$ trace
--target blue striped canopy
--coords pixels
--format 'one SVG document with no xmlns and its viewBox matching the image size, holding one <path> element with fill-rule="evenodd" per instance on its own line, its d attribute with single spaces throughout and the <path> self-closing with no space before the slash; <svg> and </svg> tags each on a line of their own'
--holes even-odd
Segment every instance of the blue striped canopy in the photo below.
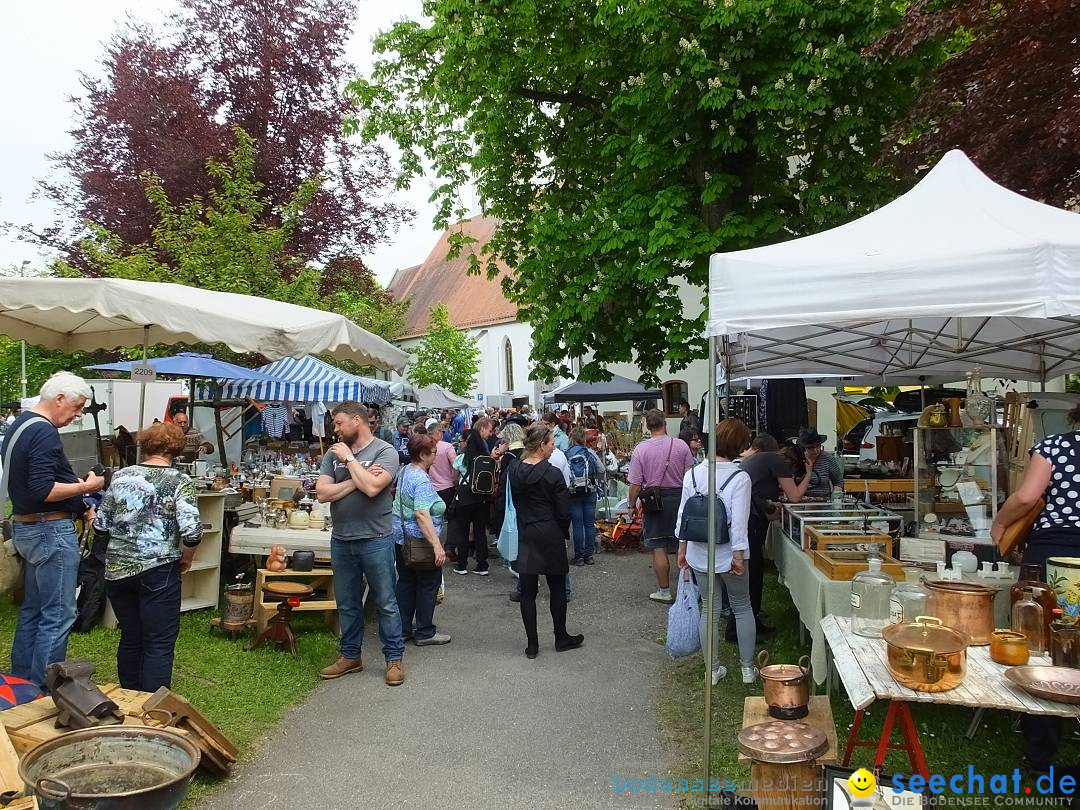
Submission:
<svg viewBox="0 0 1080 810">
<path fill-rule="evenodd" d="M 351 400 L 382 405 L 392 400 L 390 383 L 349 374 L 310 355 L 299 359 L 283 358 L 255 370 L 276 380 L 272 382 L 248 380 L 223 381 L 222 397 L 226 399 L 239 399 L 250 398 L 257 401 L 336 402 Z"/>
</svg>

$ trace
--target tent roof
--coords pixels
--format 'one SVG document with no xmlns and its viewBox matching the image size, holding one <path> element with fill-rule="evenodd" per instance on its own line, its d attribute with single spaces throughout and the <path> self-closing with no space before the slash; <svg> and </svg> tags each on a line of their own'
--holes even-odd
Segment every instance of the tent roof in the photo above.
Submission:
<svg viewBox="0 0 1080 810">
<path fill-rule="evenodd" d="M 987 376 L 1034 379 L 1057 376 L 1080 367 L 1080 215 L 1035 202 L 993 183 L 960 151 L 950 151 L 914 188 L 889 204 L 853 222 L 817 234 L 761 248 L 713 255 L 710 268 L 708 336 L 732 336 L 733 376 L 784 374 L 854 375 L 912 381 L 956 380 L 977 364 Z"/>
<path fill-rule="evenodd" d="M 271 359 L 326 352 L 338 357 L 385 369 L 403 369 L 408 358 L 404 352 L 338 314 L 252 296 L 218 292 L 183 285 L 109 278 L 0 278 L 0 334 L 68 352 L 140 345 L 146 337 L 150 343 L 222 342 L 238 352 L 257 352 Z"/>
<path fill-rule="evenodd" d="M 480 408 L 480 402 L 456 395 L 439 385 L 433 384 L 414 390 L 418 406 L 425 409 L 464 408 Z"/>
<path fill-rule="evenodd" d="M 655 389 L 647 389 L 638 382 L 613 374 L 610 380 L 592 383 L 571 381 L 544 395 L 544 400 L 558 402 L 592 402 L 637 400 L 662 398 L 662 391 Z"/>
<path fill-rule="evenodd" d="M 275 379 L 256 370 L 243 367 L 216 359 L 206 354 L 184 352 L 173 356 L 148 358 L 146 363 L 154 368 L 157 374 L 172 376 L 223 379 L 240 379 L 274 383 Z M 130 372 L 133 366 L 142 364 L 141 360 L 85 366 L 89 369 L 122 372 Z"/>
<path fill-rule="evenodd" d="M 312 356 L 307 356 L 299 359 L 283 358 L 256 370 L 269 378 L 270 382 L 241 380 L 227 383 L 223 386 L 222 397 L 226 399 L 241 399 L 247 397 L 257 401 L 328 402 L 354 400 L 384 405 L 392 399 L 394 392 L 392 383 L 349 374 Z"/>
</svg>

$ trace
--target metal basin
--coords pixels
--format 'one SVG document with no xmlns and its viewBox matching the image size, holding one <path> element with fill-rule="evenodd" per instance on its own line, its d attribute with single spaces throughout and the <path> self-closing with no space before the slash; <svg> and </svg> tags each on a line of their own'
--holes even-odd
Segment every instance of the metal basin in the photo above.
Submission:
<svg viewBox="0 0 1080 810">
<path fill-rule="evenodd" d="M 200 751 L 189 739 L 171 730 L 135 725 L 87 729 L 67 733 L 38 745 L 23 756 L 18 769 L 27 794 L 36 796 L 41 810 L 175 810 L 187 794 L 191 778 L 200 761 Z"/>
</svg>

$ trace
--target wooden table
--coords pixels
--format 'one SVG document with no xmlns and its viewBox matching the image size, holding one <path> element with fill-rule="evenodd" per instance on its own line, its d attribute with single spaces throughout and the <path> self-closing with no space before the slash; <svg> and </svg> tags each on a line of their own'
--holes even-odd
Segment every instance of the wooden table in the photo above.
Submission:
<svg viewBox="0 0 1080 810">
<path fill-rule="evenodd" d="M 326 595 L 324 599 L 310 599 L 293 606 L 293 612 L 308 611 L 327 611 L 326 621 L 335 632 L 339 632 L 333 574 L 331 568 L 316 568 L 308 572 L 295 571 L 290 569 L 275 572 L 261 567 L 256 574 L 254 616 L 256 623 L 256 637 L 265 630 L 270 618 L 276 611 L 280 600 L 267 601 L 262 589 L 267 580 L 299 580 L 315 589 L 326 587 Z"/>
<path fill-rule="evenodd" d="M 1080 718 L 1080 706 L 1044 700 L 1033 696 L 1015 686 L 1003 676 L 1007 667 L 990 660 L 988 646 L 969 647 L 967 651 L 967 676 L 958 688 L 936 693 L 915 691 L 900 685 L 889 671 L 886 662 L 886 645 L 882 639 L 865 638 L 851 632 L 849 618 L 829 615 L 820 622 L 832 659 L 832 664 L 841 679 L 856 714 L 842 761 L 847 766 L 856 747 L 876 747 L 873 768 L 880 768 L 888 749 L 906 751 L 910 759 L 913 773 L 929 776 L 919 738 L 909 708 L 909 703 L 929 703 L 1011 711 L 1037 715 L 1050 715 Z M 877 700 L 889 701 L 883 731 L 878 741 L 863 741 L 858 736 L 865 709 Z M 903 740 L 899 745 L 891 743 L 893 728 L 898 722 Z M 1032 657 L 1031 664 L 1050 664 L 1049 658 Z"/>
<path fill-rule="evenodd" d="M 311 529 L 273 529 L 260 526 L 254 527 L 245 526 L 241 524 L 233 528 L 229 540 L 229 552 L 236 554 L 249 554 L 268 557 L 272 545 L 283 545 L 287 555 L 294 551 L 307 550 L 315 552 L 317 559 L 330 560 L 330 531 Z"/>
</svg>

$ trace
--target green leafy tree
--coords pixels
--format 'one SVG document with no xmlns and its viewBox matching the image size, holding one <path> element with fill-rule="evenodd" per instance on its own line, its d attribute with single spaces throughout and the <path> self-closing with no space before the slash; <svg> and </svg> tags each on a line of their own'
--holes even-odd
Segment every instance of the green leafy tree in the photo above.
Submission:
<svg viewBox="0 0 1080 810">
<path fill-rule="evenodd" d="M 432 309 L 429 330 L 415 354 L 407 370 L 407 376 L 411 383 L 419 387 L 437 384 L 454 393 L 463 396 L 468 395 L 474 387 L 479 370 L 479 350 L 476 339 L 451 324 L 446 307 L 440 304 Z"/>
<path fill-rule="evenodd" d="M 481 4 L 472 0 L 428 0 L 424 9 L 428 22 L 400 21 L 374 41 L 378 58 L 371 74 L 349 86 L 360 111 L 354 126 L 370 139 L 389 135 L 401 150 L 401 182 L 407 183 L 432 165 L 439 179 L 434 195 L 441 205 L 437 224 L 445 225 L 462 214 L 458 191 L 474 181 L 484 210 L 502 223 L 485 256 L 473 259 L 473 271 L 493 273 L 496 254 L 516 270 L 504 287 L 533 328 L 534 379 L 568 375 L 567 358 L 585 355 L 581 379 L 604 378 L 608 363 L 634 360 L 651 378 L 663 364 L 678 370 L 704 353 L 703 318 L 686 319 L 677 284 L 705 287 L 709 254 L 774 242 L 840 223 L 873 208 L 889 193 L 888 170 L 878 163 L 882 133 L 909 107 L 917 79 L 929 66 L 925 51 L 870 58 L 862 52 L 900 19 L 895 4 L 877 0 L 593 0 L 513 0 Z"/>
</svg>

